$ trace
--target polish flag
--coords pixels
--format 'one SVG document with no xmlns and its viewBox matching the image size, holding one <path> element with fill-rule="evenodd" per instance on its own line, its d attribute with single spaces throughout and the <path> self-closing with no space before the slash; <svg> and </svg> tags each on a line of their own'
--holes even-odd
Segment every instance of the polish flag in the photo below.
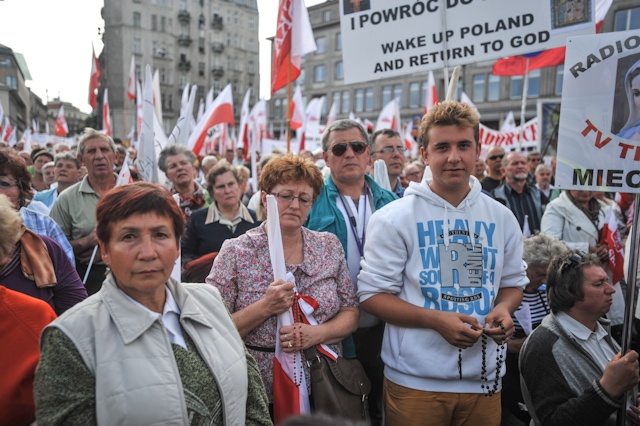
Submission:
<svg viewBox="0 0 640 426">
<path fill-rule="evenodd" d="M 105 88 L 103 98 L 102 120 L 103 126 L 102 132 L 111 137 L 112 132 L 111 123 L 110 111 L 108 99 L 108 88 Z"/>
<path fill-rule="evenodd" d="M 125 159 L 122 166 L 116 182 L 116 187 L 119 186 L 132 183 L 133 181 L 127 161 Z"/>
<path fill-rule="evenodd" d="M 100 67 L 98 59 L 95 55 L 95 50 L 92 44 L 92 60 L 90 80 L 89 87 L 89 95 L 88 102 L 94 111 L 97 104 L 97 96 L 96 92 L 98 87 L 98 83 L 101 72 L 100 71 Z"/>
<path fill-rule="evenodd" d="M 137 126 L 137 134 L 139 139 L 142 130 L 143 114 L 143 94 L 140 83 L 139 81 L 136 81 L 136 96 Z"/>
<path fill-rule="evenodd" d="M 297 85 L 292 99 L 290 105 L 289 103 L 288 117 L 290 121 L 290 125 L 292 129 L 298 129 L 304 126 L 305 122 L 305 109 L 302 98 L 300 86 Z"/>
<path fill-rule="evenodd" d="M 249 107 L 251 88 L 249 88 L 246 93 L 244 97 L 241 109 L 240 118 L 240 125 L 238 137 L 238 145 L 240 143 L 244 150 L 244 159 L 245 163 L 248 159 L 249 153 L 249 131 L 248 127 L 249 119 L 249 114 L 250 112 Z"/>
<path fill-rule="evenodd" d="M 437 87 L 436 86 L 433 71 L 429 71 L 428 75 L 427 86 L 425 90 L 425 95 L 424 114 L 428 113 L 428 110 L 438 103 Z"/>
<path fill-rule="evenodd" d="M 370 132 L 373 132 L 375 126 L 373 122 L 366 118 L 361 122 L 366 129 Z"/>
<path fill-rule="evenodd" d="M 312 99 L 307 106 L 305 114 L 305 122 L 303 138 L 300 141 L 299 152 L 306 148 L 304 142 L 307 135 L 314 140 L 320 137 L 320 120 L 325 100 L 325 96 Z"/>
<path fill-rule="evenodd" d="M 55 128 L 55 132 L 57 136 L 66 136 L 68 133 L 68 128 L 64 112 L 64 108 L 62 104 L 61 106 L 58 115 L 56 119 Z"/>
<path fill-rule="evenodd" d="M 2 140 L 7 143 L 10 137 L 13 132 L 13 128 L 9 120 L 9 116 L 4 116 L 4 122 L 1 141 Z"/>
<path fill-rule="evenodd" d="M 413 126 L 412 122 L 410 121 L 405 125 L 404 136 L 404 142 L 406 150 L 411 152 L 415 151 L 413 149 L 417 144 L 412 134 Z"/>
<path fill-rule="evenodd" d="M 337 111 L 337 103 L 338 102 L 334 101 L 331 106 L 330 110 L 327 117 L 326 123 L 326 127 L 328 127 L 332 122 L 336 121 Z"/>
<path fill-rule="evenodd" d="M 376 123 L 375 129 L 376 131 L 381 129 L 388 128 L 396 131 L 402 135 L 402 130 L 400 120 L 400 115 L 398 103 L 397 99 L 394 98 L 382 109 Z"/>
<path fill-rule="evenodd" d="M 137 79 L 135 69 L 135 57 L 136 56 L 132 55 L 131 60 L 129 77 L 127 89 L 127 96 L 129 100 L 136 100 L 136 85 Z"/>
<path fill-rule="evenodd" d="M 498 76 L 519 76 L 540 68 L 560 65 L 564 63 L 566 48 L 564 45 L 559 47 L 522 55 L 508 57 L 497 60 L 493 65 L 492 74 Z M 614 0 L 595 0 L 595 11 L 596 33 L 600 33 L 605 17 L 613 1 Z"/>
<path fill-rule="evenodd" d="M 279 5 L 276 35 L 274 41 L 274 47 L 272 69 L 271 89 L 272 95 L 278 90 L 299 77 L 301 68 L 301 56 L 316 50 L 316 45 L 309 19 L 308 12 L 303 0 L 280 0 Z"/>
<path fill-rule="evenodd" d="M 620 282 L 624 277 L 624 250 L 619 231 L 612 204 L 608 210 L 601 234 L 601 239 L 600 243 L 608 245 L 609 259 L 608 265 L 613 275 L 613 284 Z"/>
<path fill-rule="evenodd" d="M 229 83 L 205 111 L 202 119 L 197 123 L 195 128 L 188 141 L 188 147 L 198 156 L 204 143 L 208 130 L 215 125 L 221 123 L 228 123 L 235 126 L 233 115 L 233 101 L 231 85 Z"/>
</svg>

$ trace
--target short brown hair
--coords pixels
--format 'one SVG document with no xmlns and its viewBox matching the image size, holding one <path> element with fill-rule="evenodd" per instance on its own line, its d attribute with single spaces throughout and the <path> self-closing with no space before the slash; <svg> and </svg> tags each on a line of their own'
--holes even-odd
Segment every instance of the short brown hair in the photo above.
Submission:
<svg viewBox="0 0 640 426">
<path fill-rule="evenodd" d="M 429 140 L 428 132 L 435 126 L 447 126 L 454 125 L 463 128 L 472 128 L 474 133 L 474 141 L 479 144 L 479 119 L 474 109 L 467 104 L 455 101 L 443 101 L 430 108 L 427 114 L 423 116 L 419 129 L 422 140 L 423 146 L 426 150 Z"/>
<path fill-rule="evenodd" d="M 137 182 L 116 187 L 99 200 L 96 210 L 96 218 L 97 222 L 96 231 L 98 239 L 104 244 L 108 244 L 111 236 L 112 224 L 125 220 L 133 215 L 151 213 L 167 217 L 172 221 L 178 248 L 185 226 L 185 220 L 178 205 L 168 190 L 160 185 L 143 182 Z"/>
<path fill-rule="evenodd" d="M 308 159 L 290 154 L 283 156 L 274 158 L 266 164 L 261 173 L 259 180 L 259 188 L 269 194 L 277 184 L 285 184 L 291 182 L 303 182 L 312 187 L 314 201 L 320 193 L 323 185 L 322 174 L 316 165 Z"/>
<path fill-rule="evenodd" d="M 20 190 L 20 202 L 18 208 L 23 207 L 26 203 L 26 201 L 32 199 L 33 195 L 33 191 L 31 185 L 32 180 L 26 164 L 25 160 L 12 149 L 8 148 L 0 148 L 0 175 L 8 176 L 13 178 L 18 182 L 18 186 Z"/>
<path fill-rule="evenodd" d="M 239 186 L 241 182 L 241 178 L 239 173 L 236 167 L 225 161 L 221 161 L 210 169 L 206 177 L 206 189 L 212 197 L 215 184 L 217 177 L 228 172 L 231 172 Z"/>
<path fill-rule="evenodd" d="M 584 275 L 583 271 L 585 266 L 602 266 L 598 257 L 593 254 L 574 250 L 568 252 L 553 259 L 550 264 L 547 273 L 546 281 L 549 306 L 553 313 L 568 311 L 576 302 L 584 299 L 584 292 L 583 287 Z"/>
</svg>

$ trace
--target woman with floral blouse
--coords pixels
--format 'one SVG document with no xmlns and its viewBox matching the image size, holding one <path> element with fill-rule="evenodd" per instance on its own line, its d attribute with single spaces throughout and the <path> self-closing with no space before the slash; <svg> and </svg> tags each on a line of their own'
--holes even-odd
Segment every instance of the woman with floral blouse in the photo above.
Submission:
<svg viewBox="0 0 640 426">
<path fill-rule="evenodd" d="M 270 400 L 273 404 L 273 360 L 275 353 L 276 339 L 280 339 L 284 351 L 290 353 L 304 350 L 319 344 L 328 344 L 336 353 L 341 354 L 340 342 L 356 329 L 359 315 L 355 289 L 351 281 L 342 247 L 335 234 L 311 231 L 302 227 L 313 203 L 323 186 L 321 172 L 311 161 L 289 155 L 271 160 L 262 171 L 259 182 L 262 203 L 266 206 L 266 195 L 270 194 L 276 197 L 286 266 L 288 272 L 293 274 L 297 291 L 301 296 L 309 296 L 316 300 L 319 306 L 313 314 L 319 325 L 315 326 L 299 323 L 277 329 L 277 315 L 286 311 L 294 304 L 294 283 L 279 280 L 274 282 L 266 226 L 266 222 L 237 238 L 225 241 L 206 280 L 218 288 L 247 347 L 257 362 Z M 310 384 L 309 372 L 305 362 L 307 384 Z"/>
</svg>

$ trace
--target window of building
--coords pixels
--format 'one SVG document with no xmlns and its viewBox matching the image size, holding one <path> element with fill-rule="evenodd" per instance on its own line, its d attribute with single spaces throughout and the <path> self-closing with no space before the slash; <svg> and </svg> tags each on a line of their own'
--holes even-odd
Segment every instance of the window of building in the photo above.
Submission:
<svg viewBox="0 0 640 426">
<path fill-rule="evenodd" d="M 297 81 L 300 86 L 304 86 L 306 79 L 306 70 L 303 66 L 303 68 L 301 68 L 299 77 L 298 77 Z"/>
<path fill-rule="evenodd" d="M 169 82 L 167 76 L 167 71 L 166 69 L 161 67 L 159 70 L 160 83 L 164 84 L 168 84 Z"/>
<path fill-rule="evenodd" d="M 392 86 L 388 85 L 386 85 L 382 87 L 382 105 L 383 107 L 391 101 L 392 97 Z"/>
<path fill-rule="evenodd" d="M 231 46 L 231 33 L 227 32 L 226 37 L 226 46 L 229 47 Z"/>
<path fill-rule="evenodd" d="M 486 74 L 477 74 L 473 76 L 473 91 L 472 98 L 473 102 L 482 102 L 485 100 L 486 78 Z"/>
<path fill-rule="evenodd" d="M 181 26 L 181 36 L 184 37 L 188 37 L 189 35 L 189 28 L 187 24 L 186 23 L 182 23 Z"/>
<path fill-rule="evenodd" d="M 257 52 L 256 45 L 256 41 L 253 37 L 249 37 L 248 40 L 248 50 L 251 52 Z"/>
<path fill-rule="evenodd" d="M 172 24 L 173 22 L 172 18 L 168 18 L 167 28 L 167 32 L 171 33 L 173 32 L 172 28 Z"/>
<path fill-rule="evenodd" d="M 355 92 L 355 112 L 362 112 L 364 109 L 364 89 L 356 89 Z"/>
<path fill-rule="evenodd" d="M 137 80 L 141 80 L 142 78 L 142 65 L 140 64 L 135 64 L 135 73 Z"/>
<path fill-rule="evenodd" d="M 322 54 L 326 53 L 327 45 L 327 38 L 324 36 L 320 37 L 318 37 L 315 39 L 317 50 L 316 48 L 315 54 Z"/>
<path fill-rule="evenodd" d="M 529 97 L 538 97 L 540 94 L 540 69 L 530 71 L 529 76 L 527 95 Z"/>
<path fill-rule="evenodd" d="M 396 98 L 399 106 L 402 107 L 403 103 L 403 95 L 402 84 L 398 84 L 394 85 L 394 90 L 393 97 Z"/>
<path fill-rule="evenodd" d="M 341 36 L 341 32 L 338 32 L 336 35 L 336 43 L 335 50 L 337 51 L 341 51 L 342 49 L 342 43 Z"/>
<path fill-rule="evenodd" d="M 199 16 L 199 29 L 201 30 L 205 30 L 205 25 L 206 25 L 205 21 L 205 17 L 204 14 L 201 13 Z"/>
<path fill-rule="evenodd" d="M 334 92 L 333 94 L 333 98 L 332 105 L 335 104 L 336 106 L 336 114 L 341 112 L 340 106 L 341 108 L 340 95 L 341 97 L 340 92 Z"/>
<path fill-rule="evenodd" d="M 488 101 L 498 101 L 500 98 L 500 76 L 491 75 L 489 76 L 488 91 L 488 95 L 487 97 Z"/>
<path fill-rule="evenodd" d="M 158 29 L 158 24 L 157 15 L 152 15 L 151 18 L 151 27 L 152 31 L 157 31 Z"/>
<path fill-rule="evenodd" d="M 253 16 L 249 16 L 248 19 L 248 28 L 251 29 L 255 29 L 256 27 L 256 18 Z"/>
<path fill-rule="evenodd" d="M 614 24 L 614 31 L 624 31 L 636 29 L 640 28 L 640 8 L 632 8 L 628 9 L 620 10 L 615 13 Z"/>
<path fill-rule="evenodd" d="M 205 63 L 203 62 L 199 62 L 198 66 L 198 70 L 199 76 L 203 77 L 205 74 Z"/>
<path fill-rule="evenodd" d="M 346 113 L 350 111 L 350 95 L 349 91 L 343 91 L 341 95 L 342 101 L 341 112 Z"/>
<path fill-rule="evenodd" d="M 12 75 L 8 75 L 7 77 L 6 75 L 6 86 L 14 90 L 17 90 L 17 77 Z"/>
<path fill-rule="evenodd" d="M 205 53 L 205 38 L 203 37 L 199 37 L 198 40 L 198 44 L 199 52 L 201 53 Z"/>
<path fill-rule="evenodd" d="M 282 117 L 281 104 L 281 100 L 280 98 L 276 98 L 275 100 L 274 98 L 274 105 L 273 110 L 275 118 L 276 117 Z"/>
<path fill-rule="evenodd" d="M 160 19 L 160 31 L 162 32 L 166 32 L 166 17 L 162 16 Z"/>
<path fill-rule="evenodd" d="M 343 62 L 341 61 L 335 63 L 335 70 L 334 79 L 337 80 L 341 80 L 344 78 L 343 71 Z"/>
<path fill-rule="evenodd" d="M 323 82 L 325 81 L 326 77 L 326 66 L 323 64 L 314 67 L 314 83 Z"/>
<path fill-rule="evenodd" d="M 562 94 L 563 83 L 564 65 L 560 65 L 556 67 L 555 92 L 556 96 L 561 96 Z"/>
<path fill-rule="evenodd" d="M 410 98 L 409 99 L 409 106 L 410 108 L 414 108 L 419 107 L 421 102 L 420 97 L 420 83 L 418 82 L 411 82 L 409 88 L 410 92 L 409 93 Z"/>
<path fill-rule="evenodd" d="M 523 76 L 513 76 L 511 77 L 510 86 L 510 99 L 520 99 L 522 98 L 523 90 Z"/>
<path fill-rule="evenodd" d="M 373 111 L 374 107 L 373 90 L 374 89 L 370 87 L 365 90 L 365 111 Z"/>
<path fill-rule="evenodd" d="M 136 28 L 141 28 L 141 13 L 139 12 L 134 12 L 133 15 L 133 26 Z"/>
<path fill-rule="evenodd" d="M 157 55 L 158 53 L 157 41 L 156 40 L 152 40 L 152 52 L 151 52 L 153 56 Z"/>
<path fill-rule="evenodd" d="M 0 58 L 0 68 L 11 68 L 12 66 L 12 62 L 10 58 Z"/>
<path fill-rule="evenodd" d="M 141 38 L 135 37 L 133 40 L 133 53 L 138 54 L 142 54 L 142 43 Z"/>
<path fill-rule="evenodd" d="M 248 73 L 255 73 L 255 64 L 253 60 L 249 60 L 248 63 Z"/>
<path fill-rule="evenodd" d="M 330 21 L 332 16 L 331 11 L 332 10 L 327 10 L 323 12 L 323 18 L 324 22 L 326 22 Z"/>
</svg>

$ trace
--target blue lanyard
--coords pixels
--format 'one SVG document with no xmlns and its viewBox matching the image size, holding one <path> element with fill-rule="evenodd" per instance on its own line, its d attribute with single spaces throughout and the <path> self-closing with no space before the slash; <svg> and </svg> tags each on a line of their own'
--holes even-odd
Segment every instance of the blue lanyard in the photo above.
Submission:
<svg viewBox="0 0 640 426">
<path fill-rule="evenodd" d="M 364 256 L 364 248 L 366 229 L 366 215 L 367 199 L 365 199 L 363 220 L 364 220 L 363 226 L 362 237 L 358 237 L 357 232 L 357 221 L 355 216 L 349 206 L 340 192 L 338 192 L 339 197 L 343 205 L 349 216 L 349 223 L 351 230 L 356 242 L 361 258 Z M 370 196 L 369 191 L 369 187 L 365 182 L 364 191 L 365 198 L 368 198 Z M 372 212 L 373 210 L 373 204 L 372 206 Z"/>
</svg>

